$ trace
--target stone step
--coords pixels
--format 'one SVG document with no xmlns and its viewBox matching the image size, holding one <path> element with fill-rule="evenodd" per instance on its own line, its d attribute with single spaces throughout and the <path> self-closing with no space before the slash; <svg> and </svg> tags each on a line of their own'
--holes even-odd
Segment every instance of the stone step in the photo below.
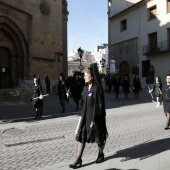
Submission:
<svg viewBox="0 0 170 170">
<path fill-rule="evenodd" d="M 32 94 L 32 92 L 22 88 L 14 88 L 10 89 L 0 89 L 0 101 L 26 101 L 31 98 Z"/>
</svg>

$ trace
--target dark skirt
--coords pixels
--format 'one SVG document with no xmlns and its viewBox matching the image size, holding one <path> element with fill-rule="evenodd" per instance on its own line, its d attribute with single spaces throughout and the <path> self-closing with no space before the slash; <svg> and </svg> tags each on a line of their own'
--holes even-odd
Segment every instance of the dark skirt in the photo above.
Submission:
<svg viewBox="0 0 170 170">
<path fill-rule="evenodd" d="M 162 96 L 161 95 L 159 92 L 155 92 L 155 96 L 158 97 Z"/>
<path fill-rule="evenodd" d="M 63 93 L 59 95 L 59 100 L 66 100 L 67 98 L 66 94 L 64 93 Z"/>
<path fill-rule="evenodd" d="M 33 103 L 33 107 L 36 108 L 41 108 L 43 105 L 43 100 L 41 100 L 37 99 L 39 100 L 34 100 Z"/>
<path fill-rule="evenodd" d="M 166 113 L 170 113 L 170 102 L 165 102 L 164 100 L 163 104 L 164 112 Z"/>
<path fill-rule="evenodd" d="M 86 129 L 85 123 L 84 123 L 82 128 L 79 130 L 77 135 L 76 136 L 76 140 L 82 143 L 86 143 L 84 142 L 91 143 L 97 143 L 99 145 L 104 145 L 106 141 L 104 138 L 100 137 L 99 136 L 97 133 L 95 126 L 95 125 L 89 130 Z"/>
</svg>

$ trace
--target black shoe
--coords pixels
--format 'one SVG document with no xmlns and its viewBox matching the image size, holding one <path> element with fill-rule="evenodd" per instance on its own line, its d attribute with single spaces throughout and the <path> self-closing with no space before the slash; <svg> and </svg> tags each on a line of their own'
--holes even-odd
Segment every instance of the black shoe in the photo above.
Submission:
<svg viewBox="0 0 170 170">
<path fill-rule="evenodd" d="M 65 109 L 63 109 L 62 112 L 63 114 L 65 111 Z"/>
<path fill-rule="evenodd" d="M 166 122 L 165 129 L 164 127 L 165 130 L 169 129 L 169 122 Z"/>
<path fill-rule="evenodd" d="M 104 153 L 101 153 L 100 155 L 100 152 L 96 161 L 96 163 L 102 163 L 104 160 Z"/>
<path fill-rule="evenodd" d="M 78 167 L 81 167 L 82 163 L 82 159 L 77 160 L 74 164 L 69 165 L 69 168 L 73 168 L 74 169 Z"/>
<path fill-rule="evenodd" d="M 39 113 L 37 111 L 36 114 L 35 119 L 38 119 L 39 117 Z"/>
<path fill-rule="evenodd" d="M 166 125 L 164 129 L 167 130 L 170 128 L 167 126 Z"/>
</svg>

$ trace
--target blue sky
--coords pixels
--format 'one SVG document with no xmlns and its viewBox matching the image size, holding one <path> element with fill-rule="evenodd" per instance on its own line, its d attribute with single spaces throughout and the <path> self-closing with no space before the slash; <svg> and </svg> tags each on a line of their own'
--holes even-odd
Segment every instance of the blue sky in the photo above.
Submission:
<svg viewBox="0 0 170 170">
<path fill-rule="evenodd" d="M 107 5 L 107 0 L 68 0 L 68 9 L 69 13 L 68 20 L 68 53 L 73 50 L 77 49 L 80 47 L 85 50 L 93 52 L 94 47 L 103 43 L 108 43 L 108 26 Z"/>
</svg>

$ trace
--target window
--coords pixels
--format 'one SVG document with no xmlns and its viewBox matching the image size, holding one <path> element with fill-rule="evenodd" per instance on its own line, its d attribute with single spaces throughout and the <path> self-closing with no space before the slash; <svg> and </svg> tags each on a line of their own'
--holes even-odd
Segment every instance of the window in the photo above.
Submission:
<svg viewBox="0 0 170 170">
<path fill-rule="evenodd" d="M 156 18 L 157 9 L 156 6 L 154 6 L 148 9 L 149 20 L 151 20 L 155 18 Z"/>
<path fill-rule="evenodd" d="M 170 13 L 170 0 L 167 0 L 167 13 Z"/>
<path fill-rule="evenodd" d="M 119 26 L 121 26 L 120 30 L 123 31 L 127 29 L 127 20 L 125 19 L 123 20 L 122 20 L 120 24 L 122 24 Z"/>
<path fill-rule="evenodd" d="M 149 42 L 150 52 L 154 52 L 157 51 L 157 33 L 153 33 L 148 35 Z"/>
</svg>

